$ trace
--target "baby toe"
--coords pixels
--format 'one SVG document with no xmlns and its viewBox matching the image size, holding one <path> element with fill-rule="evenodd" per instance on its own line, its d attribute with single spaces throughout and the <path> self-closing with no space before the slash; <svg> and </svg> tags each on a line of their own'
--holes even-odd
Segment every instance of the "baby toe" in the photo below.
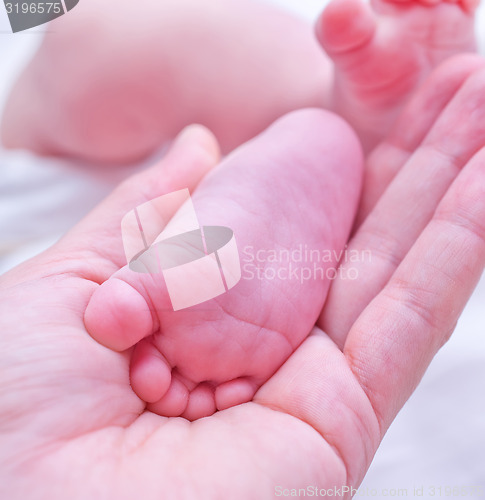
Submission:
<svg viewBox="0 0 485 500">
<path fill-rule="evenodd" d="M 469 13 L 474 13 L 475 10 L 479 7 L 480 1 L 481 0 L 461 0 L 461 4 L 462 4 L 464 10 Z"/>
<path fill-rule="evenodd" d="M 143 400 L 148 403 L 154 403 L 160 400 L 167 392 L 171 384 L 171 368 L 168 362 L 149 339 L 141 341 L 136 345 L 132 354 L 130 369 L 130 379 L 131 385 L 135 393 Z"/>
<path fill-rule="evenodd" d="M 334 0 L 324 11 L 317 22 L 316 31 L 318 39 L 327 53 L 331 56 L 342 53 L 348 53 L 364 45 L 372 39 L 377 25 L 374 14 L 369 6 L 360 0 Z"/>
<path fill-rule="evenodd" d="M 188 420 L 192 421 L 209 416 L 215 413 L 216 407 L 213 388 L 208 383 L 201 383 L 190 393 L 187 406 L 181 416 Z"/>
<path fill-rule="evenodd" d="M 249 378 L 238 378 L 219 385 L 215 391 L 215 399 L 217 410 L 223 410 L 235 406 L 246 403 L 252 400 L 258 388 L 257 384 Z"/>
<path fill-rule="evenodd" d="M 170 386 L 164 396 L 157 402 L 147 405 L 148 410 L 159 415 L 169 417 L 176 417 L 181 415 L 185 410 L 187 406 L 189 398 L 189 391 L 184 383 L 178 378 L 176 374 L 173 374 L 171 380 Z"/>
</svg>

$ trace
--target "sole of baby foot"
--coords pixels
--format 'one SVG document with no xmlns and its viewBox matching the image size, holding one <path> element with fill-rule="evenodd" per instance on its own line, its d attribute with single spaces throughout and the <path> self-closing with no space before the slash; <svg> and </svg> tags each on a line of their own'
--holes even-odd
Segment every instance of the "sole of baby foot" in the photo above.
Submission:
<svg viewBox="0 0 485 500">
<path fill-rule="evenodd" d="M 180 308 L 173 308 L 173 281 L 163 273 L 138 273 L 128 266 L 122 267 L 94 291 L 84 316 L 85 325 L 91 336 L 105 346 L 118 351 L 131 350 L 131 386 L 150 411 L 167 417 L 180 416 L 192 421 L 250 401 L 259 387 L 274 374 L 309 333 L 322 309 L 331 282 L 329 277 L 349 236 L 359 199 L 363 161 L 360 145 L 353 131 L 341 118 L 320 109 L 300 110 L 283 117 L 264 132 L 229 156 L 204 179 L 190 197 L 200 224 L 229 228 L 237 240 L 238 258 L 233 275 L 240 275 L 235 285 L 211 299 Z M 296 279 L 288 274 L 292 267 L 285 256 L 313 249 L 323 252 L 312 277 Z M 190 282 L 184 277 L 177 289 L 191 297 L 194 290 L 204 290 L 214 277 L 192 271 Z M 226 267 L 227 254 L 221 254 L 223 277 L 227 279 Z"/>
<path fill-rule="evenodd" d="M 363 141 L 365 150 L 369 151 L 382 139 L 416 88 L 439 63 L 456 54 L 475 51 L 476 45 L 473 27 L 476 1 L 449 2 L 432 0 L 428 1 L 405 0 L 401 1 L 375 0 L 369 5 L 360 0 L 333 0 L 319 18 L 316 28 L 317 36 L 323 48 L 334 61 L 335 71 L 333 94 L 333 108 L 354 127 Z"/>
</svg>

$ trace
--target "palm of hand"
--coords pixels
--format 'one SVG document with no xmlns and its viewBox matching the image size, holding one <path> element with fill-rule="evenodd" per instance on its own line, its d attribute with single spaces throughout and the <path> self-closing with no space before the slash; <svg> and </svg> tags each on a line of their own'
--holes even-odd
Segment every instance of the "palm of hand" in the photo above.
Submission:
<svg viewBox="0 0 485 500">
<path fill-rule="evenodd" d="M 123 265 L 117 226 L 123 214 L 144 201 L 185 186 L 192 189 L 217 159 L 207 160 L 207 134 L 194 130 L 157 166 L 128 181 L 60 243 L 51 250 L 2 277 L 0 349 L 7 354 L 1 359 L 0 430 L 4 442 L 0 450 L 6 498 L 153 498 L 265 498 L 274 496 L 276 486 L 299 488 L 314 484 L 320 487 L 358 486 L 385 430 L 413 390 L 437 350 L 448 338 L 485 266 L 485 165 L 483 104 L 470 117 L 461 111 L 482 95 L 483 63 L 464 58 L 437 71 L 436 78 L 448 81 L 437 96 L 433 80 L 416 97 L 402 117 L 405 124 L 416 107 L 428 113 L 412 132 L 384 145 L 372 162 L 364 192 L 363 213 L 370 213 L 349 244 L 354 248 L 374 248 L 378 257 L 360 283 L 333 282 L 320 323 L 328 335 L 317 328 L 256 395 L 254 401 L 195 422 L 161 417 L 146 412 L 128 384 L 128 356 L 107 350 L 90 339 L 83 324 L 84 310 L 95 287 Z M 372 176 L 385 154 L 390 170 Z M 383 250 L 382 233 L 394 243 Z M 396 140 L 408 155 L 396 154 Z M 427 178 L 442 179 L 430 187 Z M 411 214 L 404 225 L 401 214 Z"/>
<path fill-rule="evenodd" d="M 8 311 L 18 309 L 19 299 L 27 305 L 23 322 L 16 317 L 6 322 L 6 331 L 22 338 L 7 361 L 5 371 L 11 395 L 3 405 L 4 423 L 15 414 L 15 421 L 9 421 L 9 437 L 3 451 L 6 456 L 12 448 L 18 451 L 19 460 L 10 461 L 9 467 L 12 475 L 29 473 L 32 483 L 46 486 L 36 489 L 39 499 L 50 494 L 52 482 L 43 483 L 43 478 L 55 475 L 58 489 L 73 498 L 87 498 L 95 495 L 108 498 L 132 498 L 140 493 L 145 498 L 205 497 L 200 493 L 210 491 L 210 497 L 253 498 L 271 496 L 277 486 L 289 488 L 303 484 L 324 485 L 339 476 L 343 486 L 347 481 L 344 466 L 336 452 L 305 419 L 305 389 L 314 391 L 314 398 L 321 399 L 323 389 L 336 414 L 329 413 L 327 423 L 336 435 L 345 434 L 354 441 L 355 450 L 360 452 L 361 427 L 350 428 L 349 422 L 355 423 L 353 403 L 338 401 L 346 385 L 356 385 L 341 353 L 322 333 L 312 336 L 301 346 L 290 367 L 292 380 L 284 373 L 278 374 L 262 389 L 254 402 L 230 409 L 194 423 L 179 419 L 168 419 L 144 411 L 144 404 L 138 399 L 129 386 L 127 353 L 115 353 L 96 343 L 87 333 L 83 324 L 83 313 L 95 284 L 70 272 L 66 275 L 37 277 L 34 281 L 17 286 L 2 302 L 3 319 L 9 317 Z M 323 387 L 298 384 L 299 364 L 320 360 L 323 353 L 328 358 L 326 370 L 336 370 L 339 376 L 330 376 Z M 102 475 L 102 482 L 93 467 Z M 44 268 L 50 263 L 40 261 Z"/>
</svg>

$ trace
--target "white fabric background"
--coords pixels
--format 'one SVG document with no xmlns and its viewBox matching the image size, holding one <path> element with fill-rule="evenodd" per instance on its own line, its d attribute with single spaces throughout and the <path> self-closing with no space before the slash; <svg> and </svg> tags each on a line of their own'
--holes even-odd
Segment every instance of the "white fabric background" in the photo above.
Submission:
<svg viewBox="0 0 485 500">
<path fill-rule="evenodd" d="M 445 497 L 445 486 L 473 487 L 481 485 L 485 493 L 485 279 L 483 279 L 462 317 L 453 338 L 439 353 L 426 374 L 420 386 L 399 415 L 386 436 L 356 498 L 385 498 L 393 493 L 386 489 L 407 489 L 399 494 L 401 498 L 414 497 L 414 487 L 423 487 L 423 498 Z M 117 182 L 126 175 L 127 169 L 101 173 L 93 169 L 82 169 L 57 161 L 40 159 L 25 153 L 13 153 L 0 150 L 0 273 L 50 245 L 110 191 Z M 0 111 L 5 99 L 7 91 L 24 63 L 40 41 L 42 28 L 13 35 L 8 33 L 8 23 L 4 9 L 0 8 Z M 309 19 L 314 19 L 325 4 L 326 0 L 266 0 L 289 9 Z M 485 9 L 481 9 L 477 25 L 483 54 L 485 47 Z M 467 498 L 479 498 L 469 494 Z M 434 497 L 431 487 L 436 488 Z"/>
</svg>

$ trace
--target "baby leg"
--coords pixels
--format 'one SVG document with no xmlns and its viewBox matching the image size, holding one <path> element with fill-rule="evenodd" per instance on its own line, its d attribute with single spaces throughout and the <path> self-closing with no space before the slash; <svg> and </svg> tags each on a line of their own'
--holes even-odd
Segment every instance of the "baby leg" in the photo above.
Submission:
<svg viewBox="0 0 485 500">
<path fill-rule="evenodd" d="M 2 140 L 7 147 L 27 148 L 41 154 L 82 158 L 90 161 L 108 163 L 131 162 L 147 156 L 187 125 L 198 122 L 210 129 L 220 142 L 223 152 L 227 152 L 256 135 L 283 114 L 299 108 L 323 105 L 330 81 L 330 62 L 322 52 L 308 23 L 276 8 L 249 0 L 132 0 L 120 4 L 119 0 L 83 0 L 70 14 L 53 21 L 41 47 L 14 87 L 5 111 L 2 128 Z"/>
</svg>

